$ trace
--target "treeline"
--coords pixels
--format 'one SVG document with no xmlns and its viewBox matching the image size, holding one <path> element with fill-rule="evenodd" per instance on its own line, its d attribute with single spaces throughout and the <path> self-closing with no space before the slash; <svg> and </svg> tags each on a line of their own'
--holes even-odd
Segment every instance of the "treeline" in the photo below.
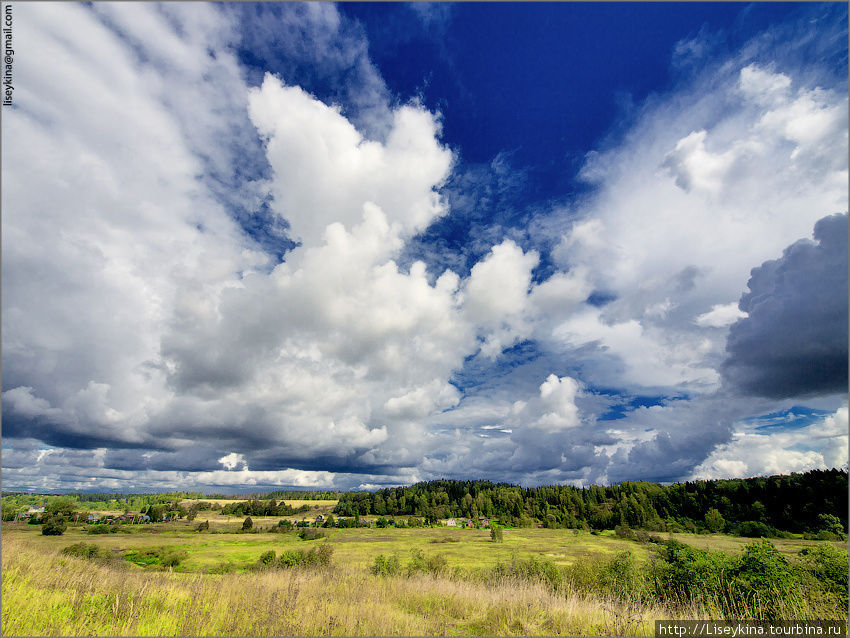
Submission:
<svg viewBox="0 0 850 638">
<path fill-rule="evenodd" d="M 247 496 L 259 499 L 266 498 L 270 498 L 292 500 L 337 500 L 346 492 L 334 491 L 310 491 L 288 490 L 280 490 L 271 492 Z M 243 494 L 240 498 L 246 498 Z"/>
<path fill-rule="evenodd" d="M 273 497 L 267 501 L 263 501 L 256 499 L 227 504 L 221 508 L 221 514 L 225 515 L 242 516 L 287 516 L 305 512 L 312 508 L 308 505 L 303 505 L 298 508 L 294 508 L 288 505 L 283 501 L 277 502 Z"/>
<path fill-rule="evenodd" d="M 848 476 L 845 470 L 832 469 L 756 478 L 684 482 L 666 486 L 648 482 L 625 482 L 617 485 L 580 488 L 560 485 L 525 488 L 514 485 L 484 481 L 435 480 L 404 487 L 382 489 L 372 493 L 363 492 L 342 494 L 334 513 L 345 516 L 361 515 L 420 516 L 431 522 L 449 518 L 476 518 L 483 516 L 506 525 L 564 528 L 614 529 L 618 526 L 672 532 L 726 531 L 746 536 L 777 536 L 781 531 L 816 534 L 825 539 L 846 533 Z"/>
</svg>

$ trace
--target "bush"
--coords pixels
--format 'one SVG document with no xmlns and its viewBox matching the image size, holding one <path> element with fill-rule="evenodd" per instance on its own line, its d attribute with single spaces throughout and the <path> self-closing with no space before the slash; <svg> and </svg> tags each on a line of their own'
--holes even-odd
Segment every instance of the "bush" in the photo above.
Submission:
<svg viewBox="0 0 850 638">
<path fill-rule="evenodd" d="M 600 583 L 604 591 L 623 598 L 643 598 L 646 594 L 645 580 L 643 575 L 630 551 L 625 551 L 618 553 L 602 565 L 600 576 Z"/>
<path fill-rule="evenodd" d="M 174 567 L 178 566 L 181 561 L 188 557 L 188 553 L 184 550 L 173 548 L 161 547 L 126 552 L 125 556 L 126 560 L 145 567 L 151 566 Z"/>
<path fill-rule="evenodd" d="M 196 527 L 196 531 L 200 532 L 203 531 L 208 531 L 209 529 L 209 521 L 205 521 L 201 523 Z"/>
<path fill-rule="evenodd" d="M 313 528 L 304 528 L 298 533 L 299 537 L 303 540 L 314 540 L 325 537 L 326 535 L 325 533 L 317 529 Z"/>
<path fill-rule="evenodd" d="M 778 611 L 791 609 L 798 612 L 793 616 L 802 617 L 802 598 L 799 578 L 792 570 L 789 564 L 772 543 L 764 540 L 748 544 L 738 567 L 734 572 L 735 581 L 733 591 L 744 599 L 751 607 L 759 612 L 756 619 L 774 621 L 783 619 Z"/>
<path fill-rule="evenodd" d="M 620 538 L 627 539 L 633 538 L 632 531 L 628 525 L 624 523 L 625 524 L 615 526 L 614 530 L 616 535 Z"/>
<path fill-rule="evenodd" d="M 289 550 L 282 552 L 277 562 L 278 567 L 289 568 L 303 566 L 330 566 L 333 553 L 333 546 L 326 544 L 322 544 L 307 551 L 301 550 Z"/>
<path fill-rule="evenodd" d="M 246 531 L 251 530 L 253 527 L 253 522 L 250 516 L 249 516 L 244 519 L 241 530 Z"/>
<path fill-rule="evenodd" d="M 379 554 L 375 559 L 374 563 L 370 569 L 372 574 L 382 576 L 395 576 L 401 573 L 401 564 L 397 555 L 385 556 L 383 554 Z"/>
<path fill-rule="evenodd" d="M 91 560 L 104 561 L 111 559 L 112 555 L 109 551 L 94 544 L 81 542 L 66 547 L 60 551 L 62 554 Z"/>
<path fill-rule="evenodd" d="M 57 516 L 53 517 L 49 517 L 45 522 L 42 527 L 41 533 L 44 535 L 62 535 L 67 527 L 65 520 L 62 517 Z"/>
<path fill-rule="evenodd" d="M 671 539 L 663 544 L 660 554 L 661 561 L 655 564 L 653 574 L 657 593 L 665 598 L 677 601 L 686 601 L 701 598 L 713 598 L 728 589 L 728 572 L 734 565 L 733 559 L 726 554 L 702 551 Z"/>
<path fill-rule="evenodd" d="M 788 536 L 788 534 L 779 530 L 774 527 L 758 521 L 745 521 L 736 525 L 732 529 L 733 534 L 740 536 L 751 538 L 783 538 Z"/>
<path fill-rule="evenodd" d="M 547 558 L 534 556 L 525 560 L 514 559 L 509 563 L 504 564 L 500 562 L 493 568 L 492 575 L 497 578 L 511 578 L 545 583 L 553 591 L 560 588 L 564 578 L 563 574 L 554 562 Z"/>
<path fill-rule="evenodd" d="M 280 520 L 277 526 L 279 531 L 284 532 L 288 532 L 293 529 L 293 525 L 290 520 Z"/>
<path fill-rule="evenodd" d="M 410 576 L 420 573 L 430 573 L 436 575 L 443 573 L 446 570 L 448 562 L 444 554 L 425 556 L 421 550 L 417 549 L 411 549 L 411 557 L 406 568 L 407 575 Z"/>
<path fill-rule="evenodd" d="M 490 531 L 490 535 L 491 541 L 499 543 L 503 542 L 503 533 L 502 528 L 495 525 L 493 525 Z"/>
<path fill-rule="evenodd" d="M 269 565 L 274 563 L 276 558 L 276 553 L 273 549 L 262 554 L 259 559 L 259 563 L 263 565 Z"/>
<path fill-rule="evenodd" d="M 90 526 L 87 530 L 87 534 L 98 534 L 117 533 L 118 529 L 118 525 L 102 524 L 96 524 Z"/>
<path fill-rule="evenodd" d="M 847 609 L 848 603 L 848 553 L 846 549 L 839 549 L 830 544 L 823 544 L 813 547 L 804 549 L 799 554 L 804 568 L 809 576 L 809 588 L 815 590 L 821 590 L 831 597 L 835 598 L 836 604 L 840 605 L 842 609 Z"/>
</svg>

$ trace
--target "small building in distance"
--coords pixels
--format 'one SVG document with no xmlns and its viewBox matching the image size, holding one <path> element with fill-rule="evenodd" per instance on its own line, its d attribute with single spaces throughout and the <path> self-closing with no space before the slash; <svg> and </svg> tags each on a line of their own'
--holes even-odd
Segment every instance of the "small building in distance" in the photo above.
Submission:
<svg viewBox="0 0 850 638">
<path fill-rule="evenodd" d="M 324 521 L 325 520 L 323 515 L 319 514 L 316 518 L 316 523 L 323 523 Z"/>
<path fill-rule="evenodd" d="M 452 518 L 446 521 L 446 526 L 452 527 L 456 527 L 457 523 L 456 519 Z"/>
</svg>

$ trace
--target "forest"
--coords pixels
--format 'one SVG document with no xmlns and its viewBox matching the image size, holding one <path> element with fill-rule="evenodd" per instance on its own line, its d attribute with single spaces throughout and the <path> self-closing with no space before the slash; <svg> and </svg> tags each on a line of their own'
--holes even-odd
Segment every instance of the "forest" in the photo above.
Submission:
<svg viewBox="0 0 850 638">
<path fill-rule="evenodd" d="M 758 478 L 695 481 L 664 485 L 648 482 L 625 482 L 615 485 L 580 488 L 563 485 L 555 485 L 530 488 L 486 481 L 436 480 L 403 487 L 381 489 L 373 493 L 363 492 L 341 494 L 334 513 L 344 516 L 364 515 L 419 516 L 431 521 L 455 517 L 476 520 L 480 515 L 509 526 L 563 528 L 600 530 L 620 527 L 673 532 L 723 532 L 752 537 L 780 537 L 786 532 L 801 533 L 823 540 L 837 540 L 846 534 L 848 475 L 846 470 L 830 469 Z"/>
</svg>

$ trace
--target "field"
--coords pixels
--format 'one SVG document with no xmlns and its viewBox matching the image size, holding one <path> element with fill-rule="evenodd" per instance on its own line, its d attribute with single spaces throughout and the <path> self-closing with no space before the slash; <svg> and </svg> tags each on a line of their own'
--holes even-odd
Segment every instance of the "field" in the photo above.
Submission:
<svg viewBox="0 0 850 638">
<path fill-rule="evenodd" d="M 669 609 L 656 602 L 564 589 L 553 591 L 545 583 L 507 579 L 495 580 L 489 576 L 497 563 L 544 558 L 563 568 L 610 559 L 628 550 L 639 565 L 651 557 L 648 546 L 607 533 L 597 535 L 569 530 L 533 529 L 505 529 L 503 543 L 492 543 L 488 531 L 444 528 L 324 530 L 328 537 L 304 542 L 294 533 L 196 533 L 192 524 L 178 523 L 123 527 L 131 532 L 91 535 L 72 525 L 62 536 L 41 536 L 39 526 L 3 524 L 3 635 L 545 635 L 562 634 L 653 635 L 655 618 L 707 618 L 710 614 L 697 604 Z M 332 566 L 322 568 L 255 571 L 251 567 L 265 551 L 304 550 L 325 544 L 334 547 Z M 404 565 L 414 549 L 426 556 L 445 555 L 447 569 L 438 575 L 426 574 L 381 578 L 368 571 L 378 555 L 397 556 Z M 185 558 L 174 569 L 155 566 L 144 569 L 121 559 L 122 553 L 162 547 L 185 551 Z M 676 535 L 679 540 L 701 547 L 737 553 L 751 540 L 718 535 Z M 114 557 L 103 563 L 60 554 L 61 549 L 78 542 L 93 543 Z M 818 542 L 792 539 L 773 541 L 781 553 L 790 557 Z M 211 524 L 211 531 L 239 528 L 242 519 Z M 277 518 L 256 523 L 270 526 Z"/>
</svg>

